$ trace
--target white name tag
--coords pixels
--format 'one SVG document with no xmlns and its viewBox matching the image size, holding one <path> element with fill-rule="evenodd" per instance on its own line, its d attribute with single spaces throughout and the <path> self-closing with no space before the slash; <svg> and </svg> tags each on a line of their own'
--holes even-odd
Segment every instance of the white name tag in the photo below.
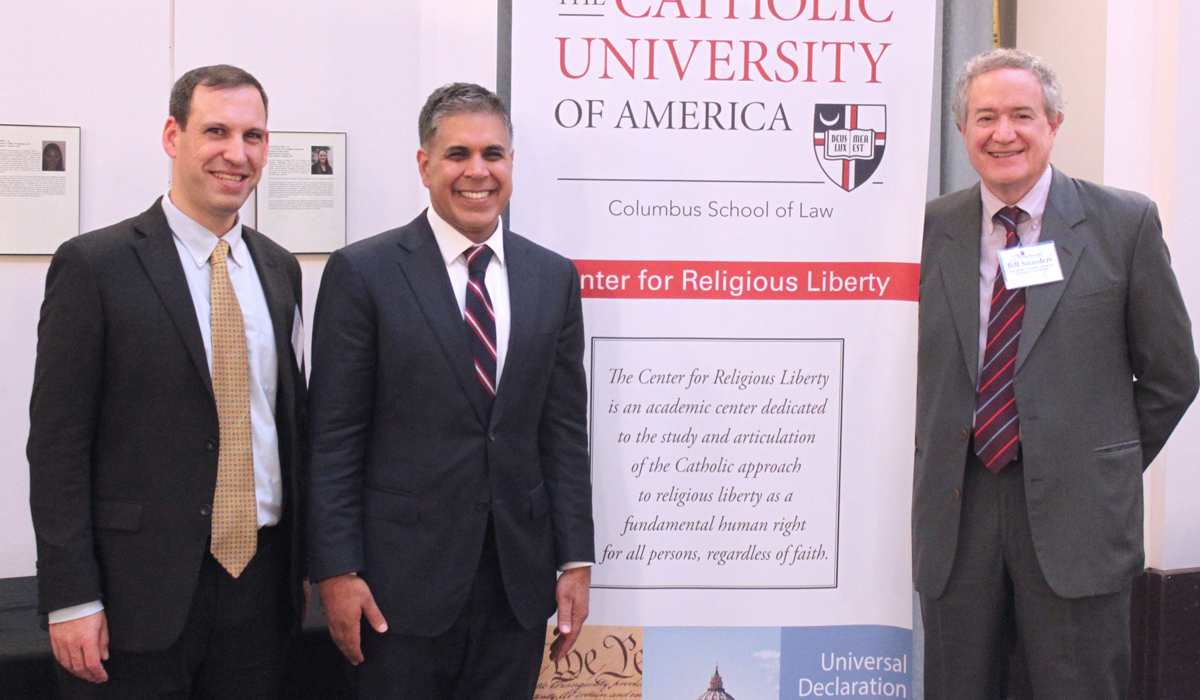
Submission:
<svg viewBox="0 0 1200 700">
<path fill-rule="evenodd" d="M 1005 282 L 1006 288 L 1013 289 L 1061 281 L 1063 276 L 1056 248 L 1052 240 L 1041 244 L 999 250 L 1000 266 Z"/>
</svg>

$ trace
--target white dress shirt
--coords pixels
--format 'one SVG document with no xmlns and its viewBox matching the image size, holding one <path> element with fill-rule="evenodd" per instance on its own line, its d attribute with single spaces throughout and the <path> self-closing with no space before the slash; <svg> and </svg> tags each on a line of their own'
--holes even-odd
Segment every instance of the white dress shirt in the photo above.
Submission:
<svg viewBox="0 0 1200 700">
<path fill-rule="evenodd" d="M 978 376 L 982 374 L 993 291 L 996 277 L 999 273 L 999 251 L 1006 247 L 1007 232 L 1002 224 L 993 220 L 996 213 L 1008 205 L 1003 202 L 987 188 L 986 184 L 981 184 L 981 193 L 983 212 L 982 219 L 979 304 L 980 310 Z M 1017 222 L 1017 233 L 1021 246 L 1032 246 L 1039 242 L 1043 216 L 1052 179 L 1052 167 L 1047 165 L 1046 169 L 1032 189 L 1015 205 L 1023 211 Z"/>
<path fill-rule="evenodd" d="M 253 465 L 259 527 L 278 524 L 282 509 L 282 485 L 278 437 L 275 424 L 275 403 L 277 387 L 277 358 L 273 326 L 262 285 L 242 235 L 239 219 L 223 237 L 231 247 L 226 269 L 243 315 L 248 353 Z M 167 193 L 161 201 L 182 265 L 198 320 L 211 376 L 212 364 L 210 269 L 209 259 L 220 238 L 176 208 Z M 49 615 L 49 623 L 65 622 L 104 610 L 101 600 L 53 611 Z"/>
</svg>

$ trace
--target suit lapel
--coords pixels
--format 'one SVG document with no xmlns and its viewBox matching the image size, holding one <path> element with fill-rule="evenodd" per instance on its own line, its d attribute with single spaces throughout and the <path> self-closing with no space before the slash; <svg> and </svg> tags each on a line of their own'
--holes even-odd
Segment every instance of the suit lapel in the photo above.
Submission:
<svg viewBox="0 0 1200 700">
<path fill-rule="evenodd" d="M 1040 242 L 1054 241 L 1064 279 L 1060 282 L 1031 286 L 1026 289 L 1026 307 L 1016 362 L 1015 371 L 1019 371 L 1046 326 L 1071 278 L 1086 243 L 1072 228 L 1086 218 L 1072 179 L 1055 169 L 1045 211 L 1043 215 Z"/>
<path fill-rule="evenodd" d="M 502 374 L 496 397 L 497 410 L 502 409 L 505 397 L 514 392 L 505 389 L 519 380 L 522 366 L 534 341 L 538 319 L 540 284 L 538 269 L 532 264 L 526 250 L 526 241 L 505 231 L 506 272 L 508 277 L 510 309 L 510 335 Z"/>
<path fill-rule="evenodd" d="M 425 214 L 423 213 L 402 231 L 398 243 L 400 251 L 399 266 L 438 343 L 446 355 L 463 390 L 467 394 L 480 421 L 486 425 L 489 421 L 490 411 L 482 388 L 476 376 L 465 324 L 448 277 L 445 264 Z"/>
<path fill-rule="evenodd" d="M 973 384 L 978 382 L 980 303 L 980 273 L 982 200 L 977 185 L 964 196 L 966 204 L 948 224 L 944 235 L 948 238 L 940 265 L 941 273 L 954 322 L 958 332 L 963 357 Z"/>
<path fill-rule="evenodd" d="M 213 390 L 204 344 L 190 292 L 174 240 L 162 209 L 160 198 L 153 206 L 134 221 L 134 228 L 143 237 L 134 242 L 134 247 L 148 276 L 172 319 L 197 370 L 200 374 L 211 395 Z"/>
</svg>

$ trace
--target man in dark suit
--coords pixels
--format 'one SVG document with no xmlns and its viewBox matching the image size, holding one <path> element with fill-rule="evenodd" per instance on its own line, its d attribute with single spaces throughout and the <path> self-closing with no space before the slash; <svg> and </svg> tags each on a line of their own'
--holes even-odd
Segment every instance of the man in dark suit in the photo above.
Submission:
<svg viewBox="0 0 1200 700">
<path fill-rule="evenodd" d="M 505 229 L 499 219 L 511 196 L 511 125 L 503 101 L 480 86 L 457 83 L 435 90 L 420 113 L 418 166 L 432 206 L 407 225 L 338 250 L 326 265 L 315 315 L 311 393 L 312 452 L 310 574 L 318 584 L 332 636 L 345 655 L 359 667 L 361 698 L 532 698 L 544 649 L 545 621 L 558 605 L 558 633 L 551 654 L 560 659 L 572 646 L 587 614 L 593 534 L 586 428 L 586 385 L 582 359 L 584 340 L 578 273 L 568 260 Z"/>
<path fill-rule="evenodd" d="M 230 65 L 191 70 L 175 84 L 162 145 L 172 160 L 172 189 L 141 215 L 66 242 L 51 260 L 40 323 L 28 446 L 31 506 L 37 541 L 40 612 L 47 614 L 64 697 L 159 698 L 276 698 L 285 643 L 304 608 L 301 475 L 304 381 L 298 360 L 301 281 L 297 260 L 283 248 L 238 221 L 238 211 L 259 180 L 267 154 L 267 101 L 256 78 Z"/>
<path fill-rule="evenodd" d="M 920 295 L 916 453 L 913 518 L 915 584 L 921 598 L 925 630 L 925 693 L 930 700 L 1003 700 L 1009 683 L 1008 658 L 1019 646 L 1028 664 L 1027 684 L 1037 700 L 1127 698 L 1130 666 L 1130 583 L 1143 570 L 1142 472 L 1159 452 L 1197 392 L 1197 363 L 1188 316 L 1169 262 L 1156 207 L 1146 197 L 1071 178 L 1049 166 L 1051 148 L 1063 116 L 1061 91 L 1052 70 L 1025 52 L 999 48 L 971 60 L 960 74 L 954 112 L 972 162 L 983 184 L 929 202 L 926 212 Z M 1049 273 L 1040 278 L 1021 275 L 1037 259 Z"/>
</svg>

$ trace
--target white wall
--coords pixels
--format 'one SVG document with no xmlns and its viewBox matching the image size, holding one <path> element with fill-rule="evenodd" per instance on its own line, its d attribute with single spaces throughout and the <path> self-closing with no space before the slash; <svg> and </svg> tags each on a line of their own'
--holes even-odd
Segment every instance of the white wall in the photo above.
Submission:
<svg viewBox="0 0 1200 700">
<path fill-rule="evenodd" d="M 169 7 L 159 0 L 127 0 L 116 11 L 108 4 L 47 0 L 36 3 L 6 3 L 4 12 L 5 40 L 0 43 L 0 123 L 81 126 L 81 227 L 87 230 L 110 224 L 143 211 L 167 186 L 168 170 L 160 143 L 171 79 L 169 64 Z M 28 477 L 24 449 L 28 428 L 28 407 L 36 345 L 36 325 L 49 258 L 44 256 L 0 256 L 0 411 L 0 533 L 0 578 L 34 574 L 34 542 L 27 501 Z"/>
<path fill-rule="evenodd" d="M 129 0 L 115 5 L 45 0 L 34 3 L 8 3 L 5 8 L 6 39 L 0 45 L 0 123 L 82 126 L 81 227 L 84 232 L 139 214 L 169 187 L 169 162 L 160 144 L 173 79 L 192 68 L 213 63 L 232 63 L 251 71 L 264 85 L 270 99 L 270 127 L 276 130 L 345 131 L 348 135 L 348 238 L 355 241 L 409 221 L 428 202 L 415 170 L 416 116 L 427 93 L 441 84 L 460 79 L 496 87 L 496 0 L 421 0 L 417 2 L 338 3 L 329 0 Z M 48 256 L 0 256 L 0 485 L 0 578 L 34 575 L 35 549 L 27 502 L 28 466 L 24 456 L 38 317 Z M 325 256 L 302 256 L 306 317 L 310 317 Z"/>
<path fill-rule="evenodd" d="M 1200 177 L 1195 170 L 1200 159 L 1200 146 L 1193 132 L 1200 109 L 1200 50 L 1193 39 L 1200 30 L 1200 5 L 1192 0 L 1131 0 L 1109 5 L 1107 129 L 1105 149 L 1106 184 L 1144 192 L 1158 201 L 1174 265 L 1194 324 L 1200 320 L 1200 229 L 1195 212 L 1200 205 Z M 1193 407 L 1172 437 L 1163 456 L 1152 467 L 1146 477 L 1147 530 L 1147 566 L 1165 570 L 1200 567 L 1200 431 L 1200 409 Z"/>
<path fill-rule="evenodd" d="M 1106 24 L 1112 19 L 1106 15 L 1106 5 L 1123 5 L 1121 0 L 1109 3 L 1104 0 L 1017 0 L 1017 46 L 1041 57 L 1054 67 L 1064 87 L 1066 102 L 1066 116 L 1054 146 L 1054 163 L 1070 175 L 1102 183 L 1105 173 Z"/>
<path fill-rule="evenodd" d="M 1070 174 L 1147 194 L 1158 203 L 1176 274 L 1194 320 L 1200 321 L 1200 230 L 1195 212 L 1200 205 L 1200 179 L 1195 164 L 1200 161 L 1200 144 L 1193 133 L 1196 115 L 1200 113 L 1200 50 L 1193 41 L 1200 29 L 1200 3 L 1190 0 L 1021 0 L 1018 5 L 1018 46 L 1046 58 L 1058 70 L 1067 99 L 1067 117 L 1055 145 L 1053 161 Z M 1163 570 L 1200 568 L 1200 409 L 1192 408 L 1145 477 L 1147 566 Z"/>
</svg>

